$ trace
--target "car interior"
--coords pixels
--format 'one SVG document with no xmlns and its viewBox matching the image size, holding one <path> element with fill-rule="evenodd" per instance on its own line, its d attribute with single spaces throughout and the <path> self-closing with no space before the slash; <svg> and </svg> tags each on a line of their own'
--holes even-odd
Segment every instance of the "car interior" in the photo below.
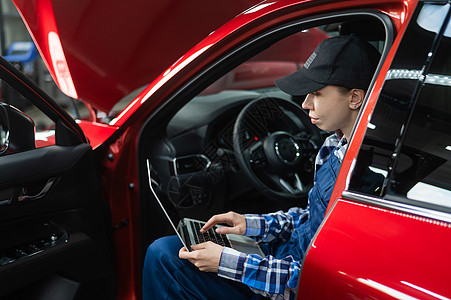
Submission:
<svg viewBox="0 0 451 300">
<path fill-rule="evenodd" d="M 140 136 L 141 199 L 142 251 L 155 239 L 163 235 L 174 234 L 157 203 L 150 193 L 146 181 L 145 162 L 148 158 L 162 182 L 157 189 L 159 196 L 174 222 L 181 218 L 187 217 L 206 221 L 214 214 L 232 211 L 243 213 L 264 213 L 288 209 L 293 206 L 304 207 L 308 206 L 308 193 L 313 183 L 315 157 L 325 138 L 332 133 L 322 131 L 312 124 L 308 115 L 301 107 L 303 97 L 293 97 L 280 91 L 274 84 L 274 80 L 296 71 L 305 62 L 322 39 L 338 35 L 355 34 L 369 41 L 385 56 L 392 39 L 391 22 L 373 12 L 356 13 L 343 16 L 328 16 L 308 22 L 294 23 L 266 34 L 264 39 L 256 38 L 221 62 L 222 68 L 210 70 L 196 86 L 188 86 L 163 109 L 149 119 Z M 156 225 L 167 230 L 155 231 Z"/>
</svg>

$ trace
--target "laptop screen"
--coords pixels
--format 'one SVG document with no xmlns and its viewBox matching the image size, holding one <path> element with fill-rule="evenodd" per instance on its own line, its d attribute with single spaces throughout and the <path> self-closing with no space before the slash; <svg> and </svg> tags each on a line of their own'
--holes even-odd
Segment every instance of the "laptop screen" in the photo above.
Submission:
<svg viewBox="0 0 451 300">
<path fill-rule="evenodd" d="M 175 224 L 169 215 L 160 199 L 157 194 L 155 188 L 160 186 L 161 183 L 156 172 L 153 168 L 151 164 L 149 159 L 146 160 L 147 167 L 147 171 L 149 186 L 152 193 L 155 198 L 159 204 L 168 220 L 171 225 L 186 249 L 190 249 L 179 232 Z"/>
</svg>

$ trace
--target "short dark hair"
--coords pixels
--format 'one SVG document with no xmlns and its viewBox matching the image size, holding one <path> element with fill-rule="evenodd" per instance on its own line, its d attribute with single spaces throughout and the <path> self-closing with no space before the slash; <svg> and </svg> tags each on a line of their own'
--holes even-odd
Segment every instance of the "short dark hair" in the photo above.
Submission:
<svg viewBox="0 0 451 300">
<path fill-rule="evenodd" d="M 345 95 L 346 95 L 353 89 L 345 87 L 341 86 L 336 86 L 340 94 Z"/>
</svg>

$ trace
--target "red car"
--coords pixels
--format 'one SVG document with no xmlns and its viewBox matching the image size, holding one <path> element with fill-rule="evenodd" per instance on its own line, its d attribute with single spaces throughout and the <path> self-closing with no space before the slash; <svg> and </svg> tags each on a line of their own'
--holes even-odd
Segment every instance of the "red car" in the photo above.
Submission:
<svg viewBox="0 0 451 300">
<path fill-rule="evenodd" d="M 314 158 L 327 132 L 318 131 L 298 104 L 304 99 L 290 97 L 275 88 L 273 81 L 298 69 L 321 40 L 331 36 L 355 34 L 375 44 L 382 56 L 348 148 L 324 219 L 304 258 L 297 299 L 451 299 L 451 261 L 448 250 L 451 245 L 451 90 L 451 4 L 447 1 L 354 0 L 350 1 L 262 1 L 211 33 L 217 27 L 252 2 L 204 3 L 201 10 L 190 2 L 174 4 L 135 3 L 122 7 L 120 0 L 106 3 L 95 1 L 74 2 L 14 0 L 53 77 L 63 92 L 87 104 L 87 117 L 75 120 L 30 80 L 1 58 L 2 100 L 0 110 L 0 299 L 139 299 L 141 294 L 141 270 L 146 249 L 155 238 L 174 233 L 148 186 L 146 160 L 150 161 L 162 181 L 158 192 L 171 216 L 207 219 L 213 214 L 226 211 L 261 213 L 307 205 L 307 193 L 312 184 Z M 275 148 L 275 135 L 282 133 L 291 136 L 292 146 L 300 148 L 300 158 L 294 165 L 282 160 Z M 10 105 L 14 94 L 20 104 L 21 111 Z"/>
</svg>

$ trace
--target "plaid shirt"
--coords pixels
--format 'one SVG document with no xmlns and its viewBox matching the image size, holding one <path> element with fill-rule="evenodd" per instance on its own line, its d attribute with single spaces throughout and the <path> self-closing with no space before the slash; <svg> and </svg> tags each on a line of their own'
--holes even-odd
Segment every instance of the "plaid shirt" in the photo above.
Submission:
<svg viewBox="0 0 451 300">
<path fill-rule="evenodd" d="M 347 149 L 346 144 L 347 146 L 347 139 L 343 136 L 341 137 L 337 134 L 332 134 L 325 140 L 317 155 L 315 163 L 315 174 L 318 169 L 327 161 L 331 153 L 336 146 L 337 149 L 333 152 L 338 158 L 340 162 L 342 162 Z"/>
<path fill-rule="evenodd" d="M 264 257 L 254 254 L 245 254 L 230 248 L 225 247 L 221 256 L 218 273 L 219 276 L 241 282 L 247 285 L 256 293 L 261 294 L 272 299 L 295 299 L 295 293 L 301 269 L 301 261 L 295 260 L 292 256 L 288 256 L 278 259 L 270 255 Z M 281 211 L 274 213 L 262 215 L 249 214 L 245 215 L 246 221 L 246 231 L 245 235 L 252 237 L 259 242 L 271 242 L 277 240 L 281 242 L 285 242 L 289 240 L 292 232 L 308 218 L 309 213 L 308 209 L 295 208 L 291 208 L 287 213 Z M 335 134 L 330 136 L 326 139 L 317 156 L 316 161 L 316 171 L 328 160 L 334 148 L 337 147 L 334 153 L 342 163 L 346 148 L 347 141 L 344 137 L 339 140 L 339 136 Z"/>
</svg>

